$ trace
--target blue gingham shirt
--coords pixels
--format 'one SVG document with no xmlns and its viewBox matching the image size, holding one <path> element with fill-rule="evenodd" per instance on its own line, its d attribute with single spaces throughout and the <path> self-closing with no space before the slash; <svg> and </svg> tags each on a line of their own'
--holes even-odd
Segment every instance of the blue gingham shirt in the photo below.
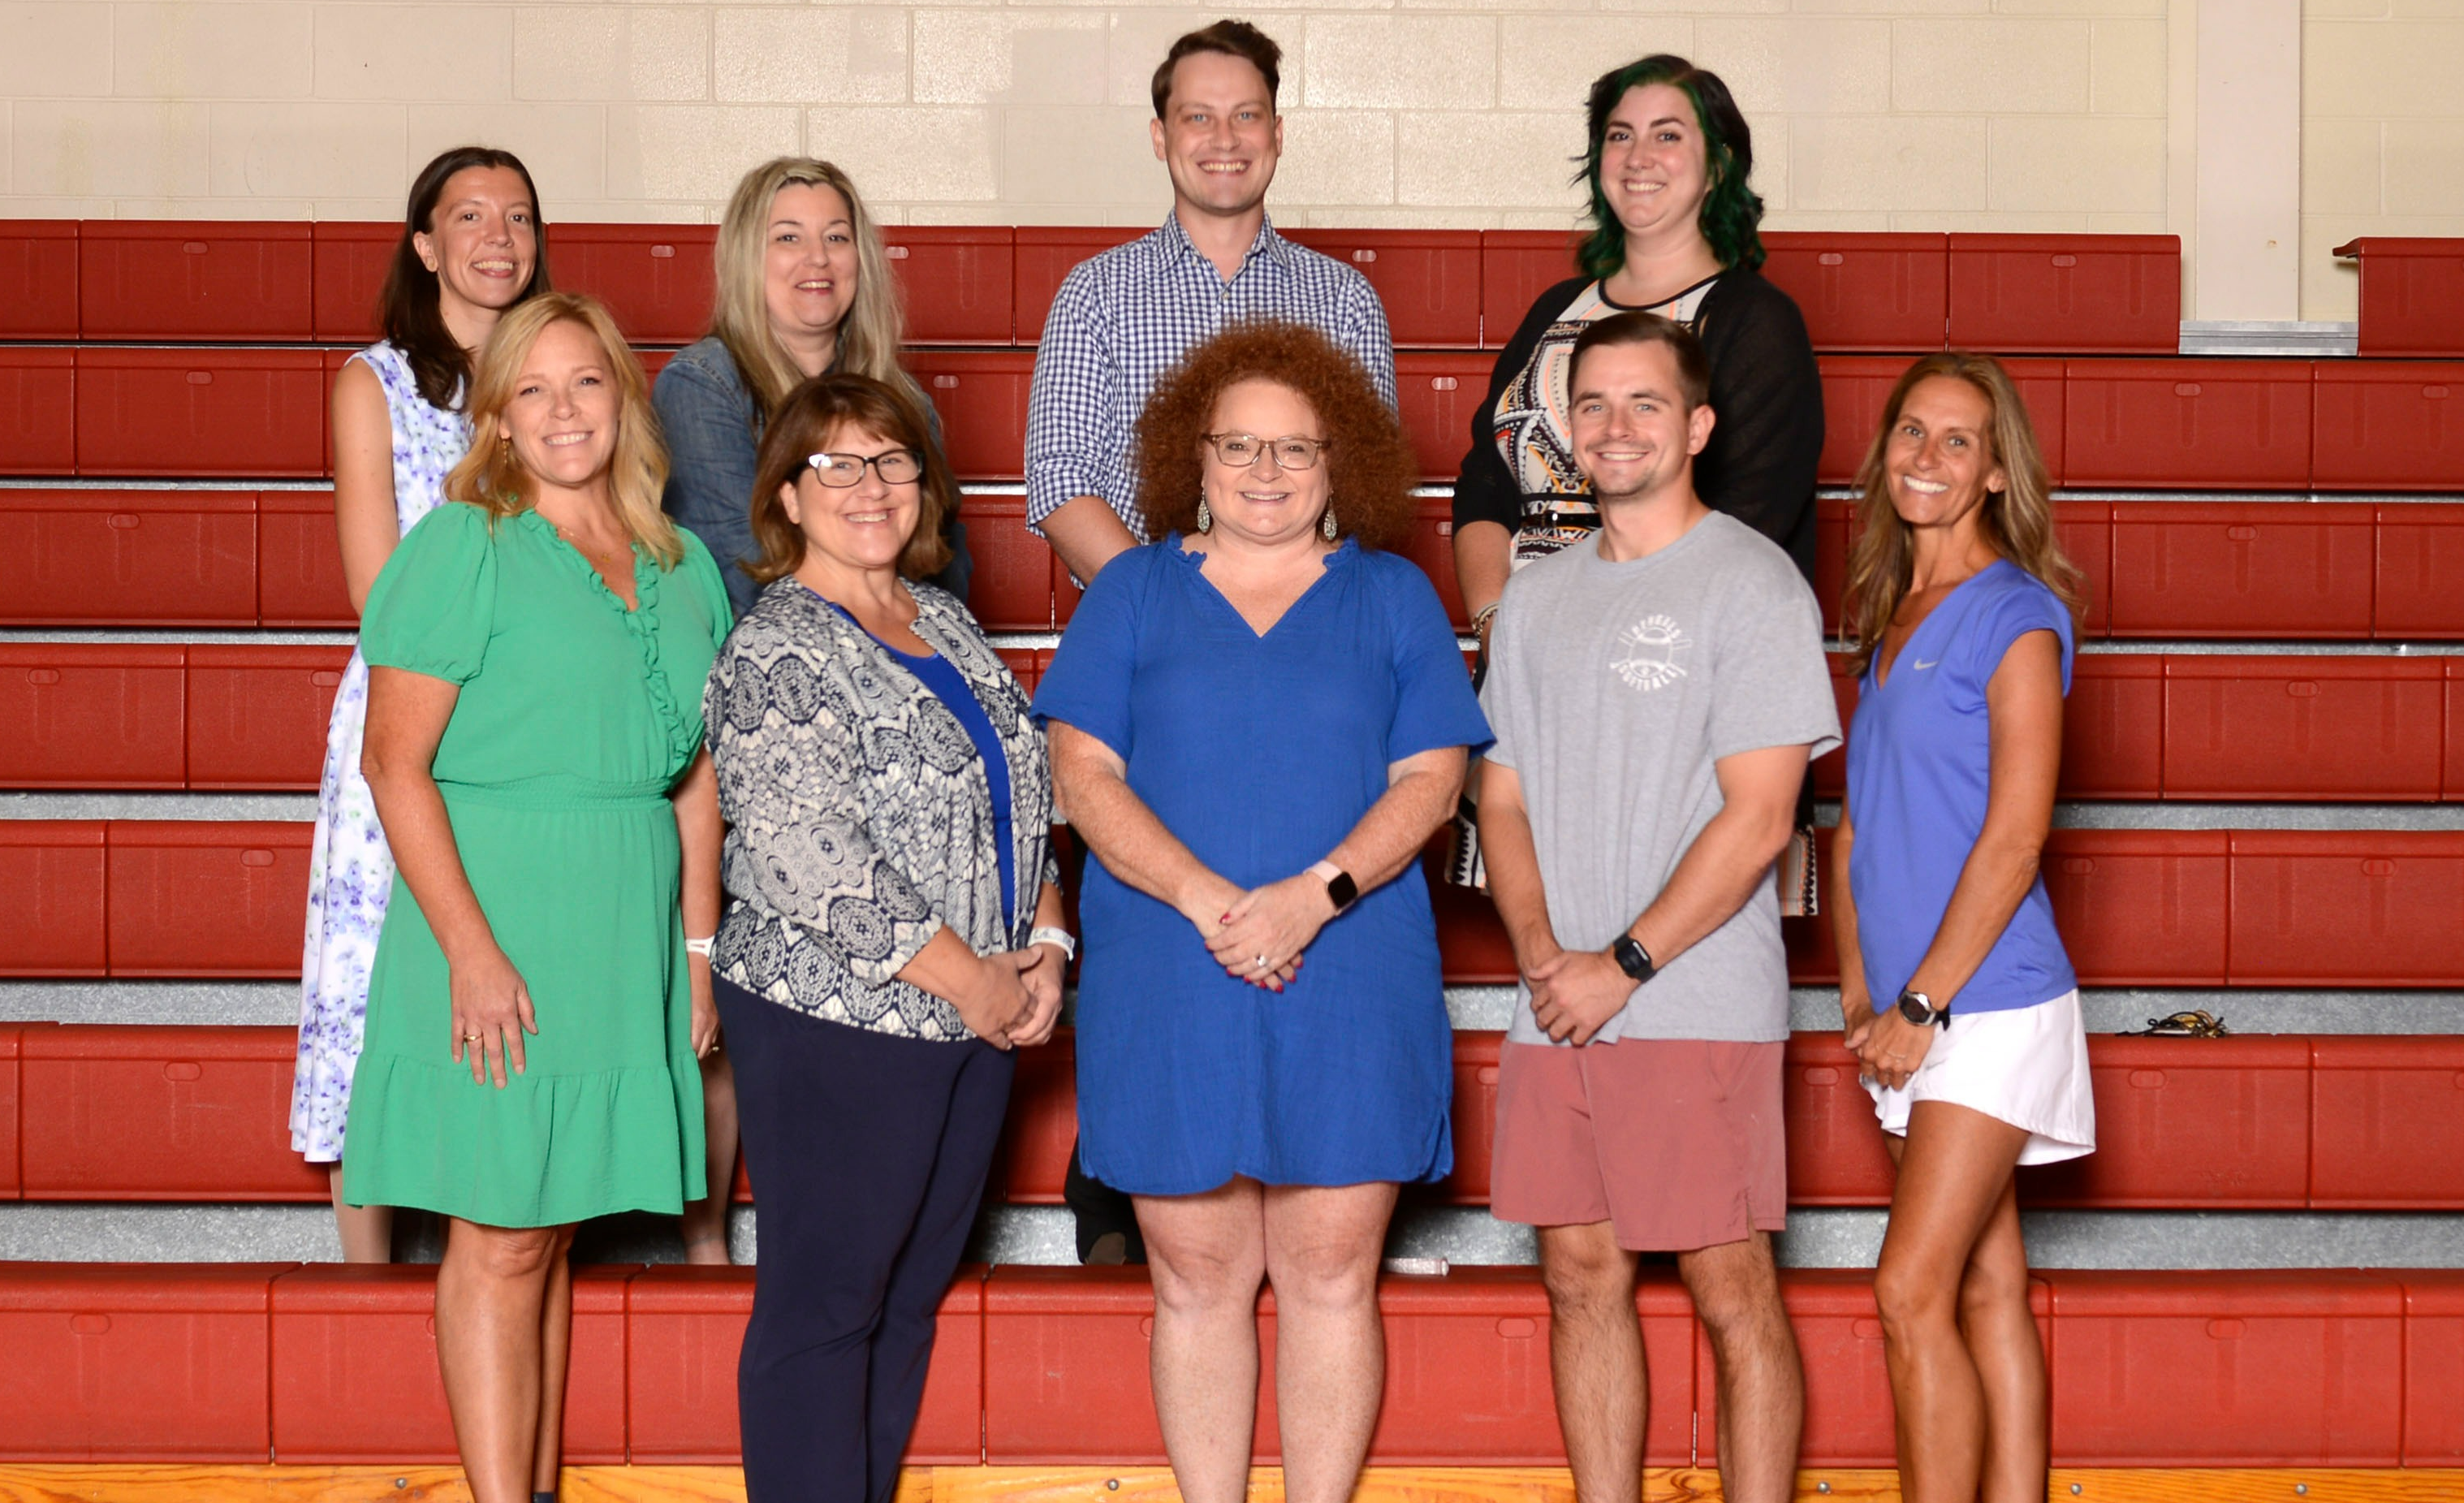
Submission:
<svg viewBox="0 0 2464 1503">
<path fill-rule="evenodd" d="M 1148 235 L 1095 255 L 1073 268 L 1058 291 L 1045 324 L 1034 367 L 1027 418 L 1024 459 L 1028 525 L 1040 534 L 1043 520 L 1070 498 L 1089 494 L 1104 497 L 1142 542 L 1147 536 L 1135 507 L 1134 436 L 1137 421 L 1156 382 L 1190 350 L 1233 322 L 1276 318 L 1317 327 L 1362 363 L 1390 409 L 1397 401 L 1391 334 L 1382 305 L 1363 276 L 1353 268 L 1287 240 L 1265 221 L 1239 272 L 1229 282 L 1190 241 L 1175 214 Z"/>
</svg>

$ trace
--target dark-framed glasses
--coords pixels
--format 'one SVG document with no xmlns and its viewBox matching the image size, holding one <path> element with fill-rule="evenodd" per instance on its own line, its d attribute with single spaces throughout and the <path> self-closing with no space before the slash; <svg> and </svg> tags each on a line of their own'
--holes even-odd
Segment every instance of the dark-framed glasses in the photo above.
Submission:
<svg viewBox="0 0 2464 1503">
<path fill-rule="evenodd" d="M 1253 466 L 1270 454 L 1279 470 L 1305 471 L 1315 467 L 1331 442 L 1292 435 L 1269 440 L 1246 433 L 1208 433 L 1200 436 L 1210 445 L 1219 460 L 1228 467 L 1240 469 Z"/>
<path fill-rule="evenodd" d="M 871 467 L 885 483 L 894 485 L 914 482 L 922 476 L 924 467 L 922 456 L 913 449 L 897 449 L 869 456 L 848 453 L 821 453 L 808 456 L 807 462 L 822 485 L 832 488 L 850 488 L 859 483 L 867 467 Z"/>
</svg>

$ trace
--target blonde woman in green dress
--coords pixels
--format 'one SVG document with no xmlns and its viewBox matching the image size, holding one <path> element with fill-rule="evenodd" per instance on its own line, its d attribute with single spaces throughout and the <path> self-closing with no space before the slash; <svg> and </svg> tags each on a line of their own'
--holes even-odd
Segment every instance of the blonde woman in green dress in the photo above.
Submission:
<svg viewBox="0 0 2464 1503">
<path fill-rule="evenodd" d="M 372 587 L 361 642 L 372 670 L 363 766 L 399 871 L 371 976 L 365 1042 L 346 1123 L 343 1195 L 348 1204 L 427 1207 L 451 1219 L 434 1313 L 439 1361 L 474 1503 L 555 1495 L 571 1315 L 568 1253 L 574 1223 L 634 1208 L 671 1215 L 706 1192 L 699 1058 L 717 1041 L 706 944 L 718 920 L 720 816 L 699 713 L 703 682 L 731 620 L 723 584 L 704 545 L 668 521 L 659 505 L 666 466 L 639 365 L 597 301 L 552 293 L 532 298 L 500 320 L 472 386 L 473 449 L 445 480 L 448 499 L 407 534 Z"/>
</svg>

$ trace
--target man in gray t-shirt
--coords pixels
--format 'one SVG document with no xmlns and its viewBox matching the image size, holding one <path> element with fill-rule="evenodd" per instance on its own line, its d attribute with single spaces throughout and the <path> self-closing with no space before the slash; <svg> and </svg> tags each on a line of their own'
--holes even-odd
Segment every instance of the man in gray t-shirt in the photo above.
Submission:
<svg viewBox="0 0 2464 1503">
<path fill-rule="evenodd" d="M 1580 1499 L 1634 1497 L 1640 1485 L 1643 1376 L 1634 1296 L 1635 1252 L 1670 1250 L 1712 1337 L 1723 1400 L 1720 1469 L 1730 1503 L 1779 1503 L 1792 1494 L 1802 1409 L 1802 1376 L 1776 1284 L 1768 1233 L 1783 1226 L 1786 1191 L 1781 1084 L 1789 1000 L 1773 864 L 1788 843 L 1806 763 L 1840 741 L 1815 599 L 1787 554 L 1749 528 L 1705 507 L 1692 490 L 1691 463 L 1712 429 L 1707 363 L 1690 332 L 1659 317 L 1632 312 L 1593 322 L 1572 354 L 1572 441 L 1603 519 L 1594 536 L 1517 572 L 1502 596 L 1482 699 L 1496 740 L 1481 768 L 1481 835 L 1491 889 L 1513 943 L 1523 983 L 1501 1062 L 1492 1171 L 1494 1213 L 1538 1227 L 1560 1373 L 1595 1377 L 1594 1391 L 1562 1383 L 1556 1399 Z"/>
</svg>

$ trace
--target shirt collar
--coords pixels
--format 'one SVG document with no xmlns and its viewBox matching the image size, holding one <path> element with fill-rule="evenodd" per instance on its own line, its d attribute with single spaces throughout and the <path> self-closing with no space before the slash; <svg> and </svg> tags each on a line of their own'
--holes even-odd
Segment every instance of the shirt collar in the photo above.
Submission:
<svg viewBox="0 0 2464 1503">
<path fill-rule="evenodd" d="M 1270 213 L 1264 216 L 1257 235 L 1243 258 L 1243 270 L 1263 254 L 1281 269 L 1288 271 L 1291 266 L 1292 244 L 1274 230 Z M 1204 259 L 1197 250 L 1175 211 L 1168 213 L 1160 232 L 1167 262 L 1176 264 L 1186 256 Z"/>
</svg>

